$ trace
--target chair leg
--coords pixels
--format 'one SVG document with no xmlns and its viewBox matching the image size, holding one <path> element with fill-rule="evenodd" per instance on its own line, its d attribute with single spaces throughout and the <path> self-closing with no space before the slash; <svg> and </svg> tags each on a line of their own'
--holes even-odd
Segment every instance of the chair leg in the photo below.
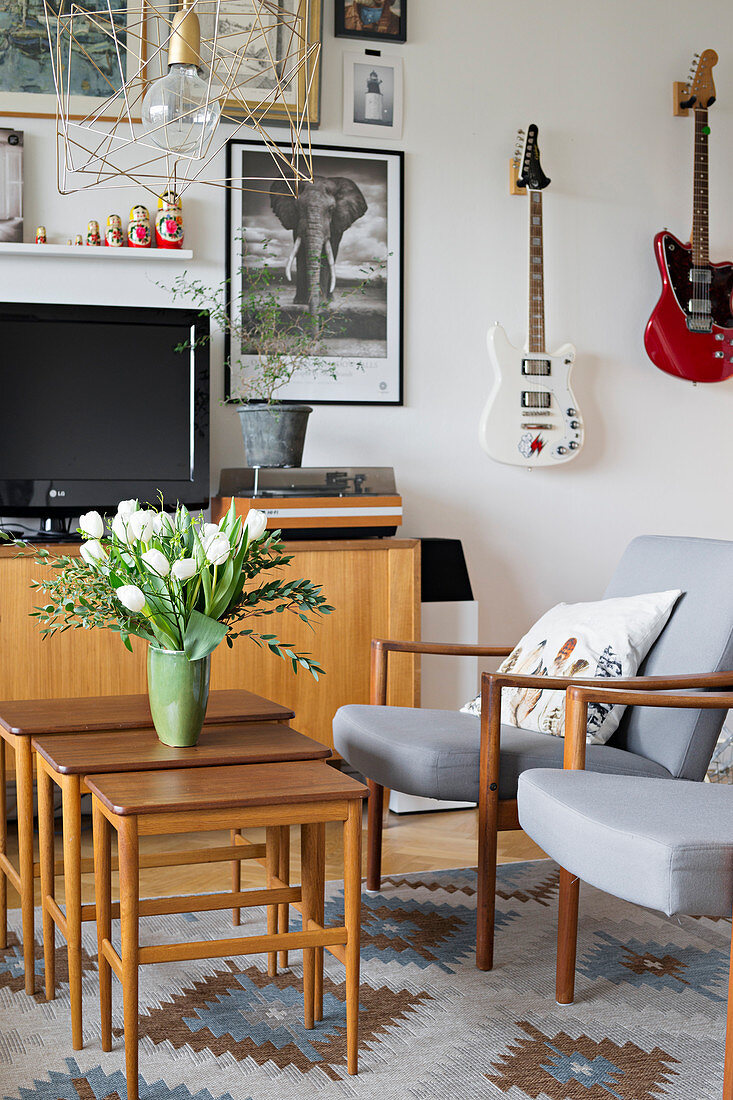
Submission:
<svg viewBox="0 0 733 1100">
<path fill-rule="evenodd" d="M 378 892 L 381 884 L 382 837 L 383 823 L 384 787 L 371 780 L 367 779 L 367 786 L 369 791 L 368 808 L 368 840 L 366 889 L 371 892 Z"/>
<path fill-rule="evenodd" d="M 577 939 L 579 894 L 580 880 L 562 867 L 560 871 L 556 976 L 556 999 L 559 1004 L 568 1004 L 573 1003 Z"/>
<path fill-rule="evenodd" d="M 731 944 L 731 958 L 729 972 L 728 1000 L 727 1009 L 725 1051 L 723 1088 L 723 1100 L 733 1100 L 733 938 Z"/>
<path fill-rule="evenodd" d="M 496 801 L 492 805 L 480 805 L 478 847 L 476 967 L 485 971 L 491 970 L 493 966 L 497 864 L 497 830 Z"/>
</svg>

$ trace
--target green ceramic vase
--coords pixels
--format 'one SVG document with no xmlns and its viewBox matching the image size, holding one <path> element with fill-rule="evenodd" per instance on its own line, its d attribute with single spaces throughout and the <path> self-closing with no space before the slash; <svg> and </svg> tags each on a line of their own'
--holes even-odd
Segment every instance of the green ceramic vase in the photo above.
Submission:
<svg viewBox="0 0 733 1100">
<path fill-rule="evenodd" d="M 191 747 L 196 745 L 203 725 L 208 701 L 210 672 L 210 656 L 190 662 L 183 651 L 169 651 L 150 645 L 148 649 L 148 687 L 150 708 L 154 725 L 159 739 L 166 745 L 177 747 Z"/>
</svg>

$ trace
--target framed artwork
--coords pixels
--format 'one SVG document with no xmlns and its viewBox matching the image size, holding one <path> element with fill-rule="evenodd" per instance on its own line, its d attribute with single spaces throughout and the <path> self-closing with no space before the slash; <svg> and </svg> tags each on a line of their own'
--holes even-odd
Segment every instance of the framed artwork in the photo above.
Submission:
<svg viewBox="0 0 733 1100">
<path fill-rule="evenodd" d="M 335 0 L 335 33 L 337 37 L 355 38 L 373 41 L 389 41 L 402 43 L 406 41 L 406 12 L 407 0 L 340 0 Z"/>
<path fill-rule="evenodd" d="M 216 33 L 216 52 L 220 71 L 227 72 L 228 60 L 244 47 L 246 60 L 238 56 L 235 73 L 237 86 L 248 107 L 260 121 L 275 125 L 289 123 L 292 116 L 301 112 L 307 96 L 310 126 L 319 122 L 321 69 L 320 56 L 310 48 L 322 39 L 322 0 L 282 0 L 254 5 L 252 0 L 196 0 L 195 10 L 198 16 L 201 30 L 201 56 L 205 70 L 211 67 L 212 44 Z M 151 44 L 169 41 L 173 16 L 180 6 L 178 0 L 148 0 L 146 26 L 150 61 L 145 64 L 145 80 L 155 79 L 167 72 L 167 50 Z M 240 102 L 226 98 L 222 104 L 222 117 L 237 122 L 246 116 Z M 278 75 L 273 71 L 273 61 Z"/>
<path fill-rule="evenodd" d="M 23 243 L 23 132 L 0 127 L 0 242 Z"/>
<path fill-rule="evenodd" d="M 227 145 L 227 177 L 258 177 L 257 190 L 227 190 L 227 275 L 229 280 L 230 310 L 241 309 L 250 285 L 262 286 L 261 271 L 266 268 L 268 294 L 273 295 L 285 326 L 312 326 L 314 313 L 327 318 L 318 358 L 328 360 L 331 373 L 303 371 L 277 394 L 280 399 L 322 404 L 402 405 L 403 345 L 403 156 L 402 152 L 328 146 L 312 146 L 313 181 L 296 184 L 283 175 L 262 143 L 233 139 Z M 226 346 L 226 398 L 233 401 L 246 399 L 248 371 L 257 363 L 257 354 L 242 336 L 242 347 Z"/>
<path fill-rule="evenodd" d="M 344 96 L 343 131 L 348 134 L 399 139 L 402 134 L 403 100 L 403 71 L 401 58 L 380 58 L 370 57 L 365 54 L 345 53 L 343 59 L 344 72 L 343 77 Z"/>
<path fill-rule="evenodd" d="M 68 117 L 83 118 L 103 108 L 99 118 L 117 118 L 117 105 L 109 99 L 119 84 L 119 65 L 115 37 L 126 46 L 128 79 L 140 70 L 143 44 L 145 18 L 142 9 L 133 5 L 109 4 L 104 0 L 86 0 L 83 7 L 72 0 L 59 0 L 58 6 L 53 5 L 53 25 L 60 35 L 55 70 L 63 72 L 63 94 L 69 105 Z M 40 0 L 31 7 L 16 0 L 0 0 L 0 23 L 5 50 L 0 57 L 0 116 L 56 117 L 57 101 L 54 73 L 43 4 Z"/>
</svg>

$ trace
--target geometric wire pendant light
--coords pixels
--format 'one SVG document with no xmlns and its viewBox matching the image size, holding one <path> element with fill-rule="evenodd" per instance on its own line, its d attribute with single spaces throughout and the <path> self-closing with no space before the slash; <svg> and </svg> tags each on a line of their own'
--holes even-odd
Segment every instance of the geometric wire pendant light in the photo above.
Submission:
<svg viewBox="0 0 733 1100">
<path fill-rule="evenodd" d="M 163 0 L 153 0 L 137 9 L 108 1 L 43 0 L 57 104 L 57 186 L 62 195 L 91 189 L 134 185 L 156 196 L 169 188 L 181 195 L 194 183 L 248 190 L 269 190 L 273 178 L 227 178 L 215 161 L 229 139 L 244 132 L 263 141 L 281 176 L 295 193 L 300 182 L 313 179 L 311 147 L 311 111 L 320 56 L 320 41 L 312 39 L 312 6 L 321 0 L 184 0 L 178 11 Z M 80 72 L 92 67 L 105 93 L 93 101 L 78 93 Z M 264 128 L 273 117 L 287 126 L 290 139 L 282 146 Z"/>
</svg>

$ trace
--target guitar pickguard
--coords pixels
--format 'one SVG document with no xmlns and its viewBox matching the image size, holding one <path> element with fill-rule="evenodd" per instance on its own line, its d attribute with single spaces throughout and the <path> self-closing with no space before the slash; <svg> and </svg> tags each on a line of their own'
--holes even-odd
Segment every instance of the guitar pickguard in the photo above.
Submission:
<svg viewBox="0 0 733 1100">
<path fill-rule="evenodd" d="M 663 240 L 663 250 L 669 281 L 680 309 L 686 314 L 689 301 L 692 296 L 692 285 L 690 279 L 690 273 L 692 266 L 692 255 L 690 245 L 683 244 L 670 234 L 665 234 Z M 731 307 L 731 297 L 733 293 L 733 264 L 707 264 L 711 275 L 710 294 L 711 312 L 713 323 L 720 328 L 733 328 L 733 311 Z"/>
</svg>

